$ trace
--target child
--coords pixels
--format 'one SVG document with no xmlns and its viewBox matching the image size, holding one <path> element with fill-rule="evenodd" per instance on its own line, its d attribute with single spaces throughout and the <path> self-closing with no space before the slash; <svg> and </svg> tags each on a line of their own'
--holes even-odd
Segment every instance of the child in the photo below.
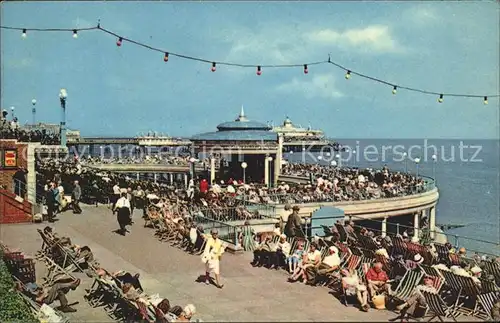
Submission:
<svg viewBox="0 0 500 323">
<path fill-rule="evenodd" d="M 291 256 L 287 258 L 287 262 L 289 267 L 289 273 L 292 274 L 296 271 L 302 261 L 303 256 L 304 252 L 304 246 L 303 242 L 298 242 L 297 248 Z"/>
</svg>

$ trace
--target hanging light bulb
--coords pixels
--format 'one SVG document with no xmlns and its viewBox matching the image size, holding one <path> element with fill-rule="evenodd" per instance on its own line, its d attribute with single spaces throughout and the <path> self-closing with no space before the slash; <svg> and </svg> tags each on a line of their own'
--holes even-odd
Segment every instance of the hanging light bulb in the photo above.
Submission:
<svg viewBox="0 0 500 323">
<path fill-rule="evenodd" d="M 484 98 L 484 104 L 487 105 L 488 103 L 488 99 L 486 95 Z"/>
<path fill-rule="evenodd" d="M 122 37 L 119 37 L 119 38 L 116 43 L 116 44 L 119 48 L 122 44 L 122 40 L 123 41 Z"/>
<path fill-rule="evenodd" d="M 259 77 L 262 73 L 261 66 L 257 66 L 257 71 L 256 73 Z"/>
<path fill-rule="evenodd" d="M 76 38 L 74 39 L 78 38 L 78 34 L 76 29 L 74 30 L 73 31 L 73 38 Z"/>
<path fill-rule="evenodd" d="M 304 64 L 304 74 L 308 74 L 308 68 L 307 64 Z"/>
<path fill-rule="evenodd" d="M 216 64 L 214 61 L 212 64 L 211 71 L 214 72 L 216 71 Z"/>
<path fill-rule="evenodd" d="M 169 53 L 167 52 L 165 52 L 164 59 L 163 58 L 164 62 L 168 62 L 169 58 Z"/>
<path fill-rule="evenodd" d="M 27 31 L 28 30 L 24 29 L 22 31 L 22 38 L 26 38 L 27 36 Z"/>
<path fill-rule="evenodd" d="M 345 75 L 345 79 L 348 79 L 346 80 L 350 79 L 351 75 L 351 71 L 349 70 L 348 70 Z"/>
<path fill-rule="evenodd" d="M 438 100 L 439 103 L 442 103 L 444 99 L 443 98 L 443 94 L 440 94 L 440 96 Z"/>
<path fill-rule="evenodd" d="M 392 92 L 392 93 L 394 96 L 397 92 L 397 86 L 394 86 Z"/>
</svg>

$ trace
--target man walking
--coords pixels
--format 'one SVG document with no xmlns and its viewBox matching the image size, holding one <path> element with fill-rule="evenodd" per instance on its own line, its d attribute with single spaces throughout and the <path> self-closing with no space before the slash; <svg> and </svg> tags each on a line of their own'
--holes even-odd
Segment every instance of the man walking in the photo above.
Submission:
<svg viewBox="0 0 500 323">
<path fill-rule="evenodd" d="M 292 214 L 290 214 L 287 220 L 285 227 L 285 233 L 287 237 L 305 237 L 304 233 L 302 229 L 301 218 L 298 213 L 300 209 L 298 206 L 295 206 L 291 209 L 293 210 Z"/>
<path fill-rule="evenodd" d="M 48 222 L 52 223 L 56 221 L 54 221 L 55 202 L 54 192 L 55 188 L 55 184 L 54 182 L 50 182 L 48 189 L 45 193 L 45 201 L 47 206 L 47 210 Z"/>
<path fill-rule="evenodd" d="M 127 198 L 127 193 L 122 193 L 121 196 L 116 203 L 113 211 L 117 211 L 117 220 L 120 228 L 117 232 L 125 237 L 126 231 L 127 233 L 126 226 L 130 224 L 130 203 L 128 199 Z"/>
<path fill-rule="evenodd" d="M 221 289 L 223 286 L 220 282 L 220 261 L 221 257 L 225 250 L 223 243 L 218 237 L 218 230 L 214 228 L 211 231 L 211 237 L 207 241 L 202 258 L 202 260 L 205 264 L 205 283 L 209 285 L 210 279 L 210 273 L 213 272 L 215 276 L 216 282 L 216 286 Z"/>
<path fill-rule="evenodd" d="M 78 181 L 76 179 L 74 182 L 74 186 L 72 194 L 73 213 L 76 214 L 80 214 L 82 213 L 82 209 L 80 208 L 79 204 L 81 197 L 82 191 L 81 193 L 81 188 Z"/>
</svg>

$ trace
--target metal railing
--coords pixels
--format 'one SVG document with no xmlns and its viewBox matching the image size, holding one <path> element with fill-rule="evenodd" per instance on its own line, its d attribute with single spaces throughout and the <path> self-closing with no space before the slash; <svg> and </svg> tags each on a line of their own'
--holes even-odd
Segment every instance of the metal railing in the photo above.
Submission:
<svg viewBox="0 0 500 323">
<path fill-rule="evenodd" d="M 258 208 L 254 209 L 251 208 L 249 209 L 241 205 L 242 206 L 217 208 L 213 207 L 192 207 L 191 213 L 206 218 L 217 221 L 223 222 L 238 221 L 242 221 L 254 219 L 263 219 L 270 218 L 274 219 L 273 215 L 264 214 L 264 210 L 265 206 L 259 209 Z"/>
<path fill-rule="evenodd" d="M 418 228 L 418 236 L 421 242 L 428 243 L 432 242 L 431 233 L 433 233 L 435 237 L 442 236 L 446 237 L 447 241 L 456 249 L 464 247 L 469 251 L 481 254 L 491 255 L 496 257 L 500 255 L 500 243 L 471 237 L 461 236 L 455 234 L 437 231 L 431 231 L 428 227 Z M 354 221 L 361 221 L 367 225 L 362 226 L 358 224 L 355 224 L 355 228 L 361 229 L 366 228 L 376 233 L 382 234 L 382 220 L 370 219 L 350 215 L 342 216 L 323 217 L 315 219 L 325 223 L 319 225 L 315 225 L 314 214 L 309 223 L 306 223 L 306 231 L 313 233 L 322 231 L 324 226 L 332 227 L 337 220 L 345 218 L 350 218 Z M 393 236 L 402 234 L 406 231 L 410 239 L 415 231 L 416 227 L 397 223 L 393 223 L 388 220 L 386 224 L 386 235 Z"/>
<path fill-rule="evenodd" d="M 239 244 L 238 238 L 239 234 L 239 226 L 237 226 L 226 223 L 202 216 L 195 212 L 191 214 L 196 223 L 202 226 L 205 231 L 205 233 L 209 233 L 211 229 L 215 229 L 218 231 L 218 235 L 220 239 L 228 243 L 238 246 Z"/>
</svg>

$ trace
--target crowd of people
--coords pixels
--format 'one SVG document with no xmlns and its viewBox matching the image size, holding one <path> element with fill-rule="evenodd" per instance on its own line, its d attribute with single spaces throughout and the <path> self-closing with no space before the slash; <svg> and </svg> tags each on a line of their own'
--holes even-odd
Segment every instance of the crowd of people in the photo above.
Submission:
<svg viewBox="0 0 500 323">
<path fill-rule="evenodd" d="M 46 129 L 26 129 L 20 126 L 18 119 L 14 117 L 9 121 L 7 117 L 7 111 L 3 110 L 0 119 L 0 139 L 15 139 L 21 142 L 39 142 L 44 145 L 56 145 L 60 143 L 60 138 L 59 133 L 54 133 Z"/>
<path fill-rule="evenodd" d="M 282 268 L 289 272 L 289 283 L 300 281 L 308 285 L 323 285 L 333 289 L 344 302 L 349 298 L 353 299 L 362 311 L 368 312 L 370 308 L 385 309 L 387 301 L 399 315 L 397 319 L 403 319 L 421 317 L 425 312 L 420 311 L 428 306 L 428 301 L 437 298 L 455 302 L 461 300 L 460 309 L 454 307 L 453 311 L 468 310 L 469 315 L 477 315 L 481 318 L 491 318 L 495 321 L 500 320 L 500 258 L 482 256 L 476 253 L 470 256 L 465 248 L 455 248 L 449 243 L 442 245 L 430 242 L 421 244 L 412 235 L 379 235 L 350 221 L 343 222 L 339 221 L 329 228 L 325 228 L 325 236 L 307 239 L 301 231 L 300 221 L 297 217 L 299 208 L 295 206 L 284 228 L 269 232 L 257 234 L 251 230 L 242 231 L 248 236 L 246 249 L 254 252 L 253 267 Z M 477 301 L 477 294 L 471 295 L 464 291 L 468 283 L 467 278 L 476 289 L 476 293 L 487 296 L 484 301 Z M 482 310 L 478 310 L 476 302 L 481 302 Z M 430 309 L 435 312 L 439 310 L 434 307 Z"/>
<path fill-rule="evenodd" d="M 164 155 L 158 154 L 151 155 L 142 156 L 116 157 L 111 157 L 107 158 L 100 156 L 84 156 L 80 157 L 80 164 L 89 166 L 103 164 L 142 164 L 161 165 L 184 166 L 190 165 L 190 159 L 189 155 L 183 156 Z M 204 161 L 196 160 L 196 165 L 202 165 Z"/>
<path fill-rule="evenodd" d="M 392 172 L 385 165 L 381 170 L 326 166 L 315 164 L 293 164 L 289 163 L 284 165 L 281 171 L 283 175 L 287 175 L 303 177 L 308 177 L 312 174 L 315 181 L 313 198 L 328 199 L 336 201 L 363 200 L 396 197 L 410 195 L 425 191 L 426 187 L 426 182 L 422 177 L 418 178 L 414 175 L 400 172 Z M 312 191 L 313 186 L 309 187 Z"/>
</svg>

